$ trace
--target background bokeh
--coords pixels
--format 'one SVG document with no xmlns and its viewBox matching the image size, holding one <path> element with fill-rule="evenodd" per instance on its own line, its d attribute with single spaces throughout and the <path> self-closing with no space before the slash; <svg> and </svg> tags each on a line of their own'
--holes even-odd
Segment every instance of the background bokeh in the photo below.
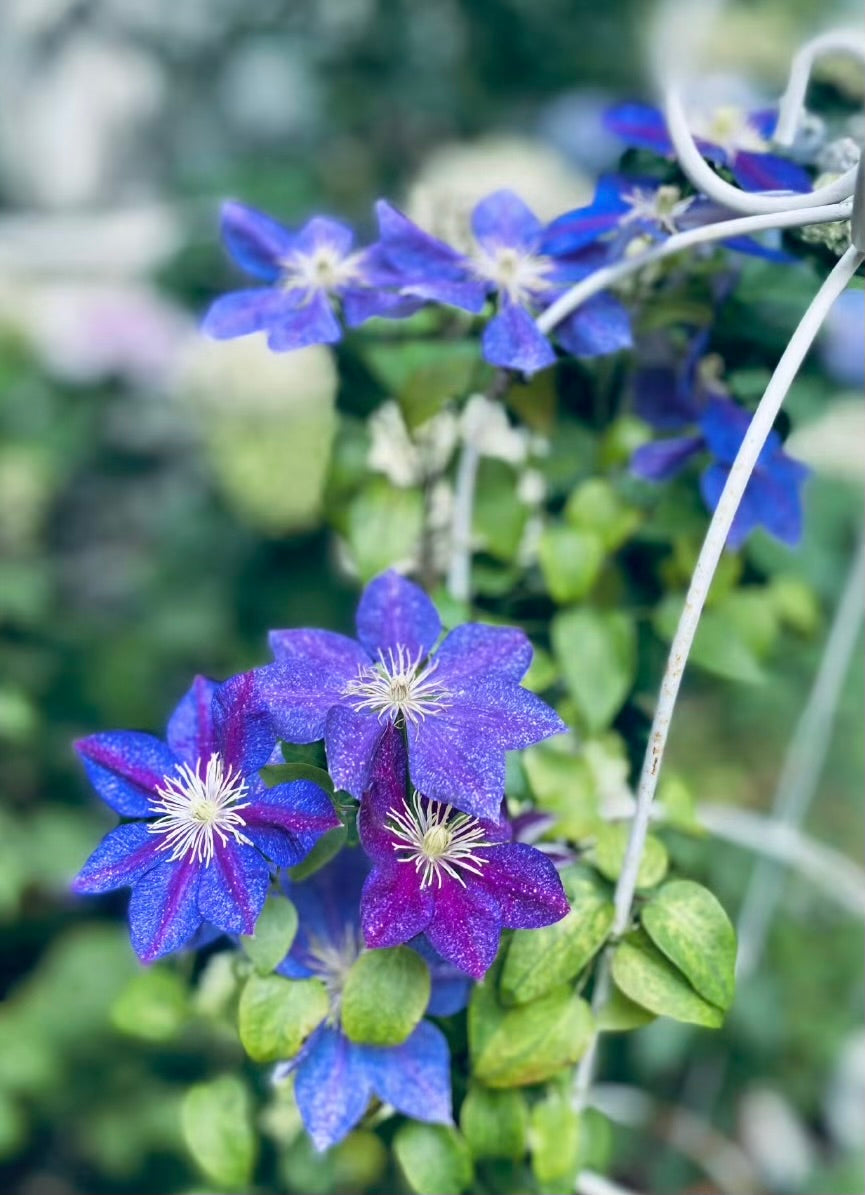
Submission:
<svg viewBox="0 0 865 1195">
<path fill-rule="evenodd" d="M 128 989 L 137 969 L 122 922 L 124 897 L 83 902 L 67 895 L 68 881 L 111 820 L 87 792 L 69 744 L 77 734 L 120 725 L 158 729 L 194 671 L 223 676 L 264 660 L 264 632 L 273 625 L 347 626 L 356 589 L 318 512 L 337 407 L 366 416 L 363 379 L 343 370 L 339 393 L 328 353 L 278 360 L 245 345 L 226 353 L 200 341 L 195 324 L 206 303 L 233 279 L 218 243 L 217 201 L 228 194 L 265 207 L 291 222 L 319 210 L 348 217 L 370 232 L 370 202 L 382 193 L 409 203 L 420 216 L 464 203 L 490 184 L 515 184 L 543 215 L 577 204 L 618 154 L 598 120 L 607 99 L 645 94 L 646 0 L 425 0 L 5 0 L 0 11 L 0 859 L 0 1189 L 25 1195 L 192 1190 L 198 1180 L 179 1139 L 177 1105 L 188 1084 L 240 1055 L 236 1042 L 197 1023 L 166 1046 L 159 1025 L 142 1034 Z M 633 1101 L 618 1156 L 638 1158 L 648 1189 L 678 1191 L 695 1176 L 683 1155 L 718 1148 L 706 1124 L 736 1140 L 772 1190 L 860 1192 L 863 1073 L 861 922 L 803 881 L 788 881 L 761 968 L 743 987 L 727 1028 L 713 1035 L 664 1021 L 613 1048 L 604 1075 L 658 1102 L 647 1110 Z M 793 394 L 793 408 L 812 419 L 817 475 L 810 488 L 806 543 L 784 566 L 816 594 L 812 627 L 771 663 L 767 682 L 755 687 L 689 677 L 670 760 L 703 800 L 766 808 L 860 531 L 863 442 L 852 337 L 861 332 L 861 304 L 824 350 L 831 384 Z M 810 0 L 763 0 L 729 8 L 712 43 L 718 67 L 772 96 L 798 39 L 831 16 Z M 862 841 L 862 666 L 856 653 L 807 833 L 859 860 Z M 676 855 L 736 912 L 754 862 L 748 851 L 683 838 Z M 689 1140 L 668 1106 L 685 1103 L 699 1121 Z M 792 294 L 789 324 L 808 300 Z"/>
</svg>

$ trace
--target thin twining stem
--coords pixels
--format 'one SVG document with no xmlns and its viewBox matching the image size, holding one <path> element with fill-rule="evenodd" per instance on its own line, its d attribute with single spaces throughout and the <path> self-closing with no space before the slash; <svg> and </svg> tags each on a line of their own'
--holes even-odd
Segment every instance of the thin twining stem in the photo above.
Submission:
<svg viewBox="0 0 865 1195">
<path fill-rule="evenodd" d="M 807 88 L 815 61 L 820 57 L 831 54 L 848 54 L 865 61 L 865 47 L 860 30 L 850 28 L 830 31 L 817 36 L 801 47 L 793 58 L 787 88 L 779 103 L 779 113 L 773 138 L 778 145 L 789 146 L 793 144 L 804 105 Z"/>
<path fill-rule="evenodd" d="M 471 545 L 474 499 L 480 451 L 472 435 L 467 435 L 463 445 L 457 468 L 454 496 L 454 506 L 451 533 L 451 550 L 447 581 L 447 591 L 454 600 L 465 603 L 471 599 Z"/>
<path fill-rule="evenodd" d="M 600 268 L 578 283 L 547 308 L 537 319 L 536 324 L 541 333 L 547 334 L 560 322 L 595 294 L 607 289 L 644 268 L 685 250 L 701 245 L 770 230 L 833 222 L 849 218 L 853 204 L 849 199 L 839 203 L 813 208 L 730 219 L 674 234 L 665 241 L 633 256 Z"/>
<path fill-rule="evenodd" d="M 855 167 L 831 182 L 807 193 L 787 192 L 772 194 L 747 192 L 722 180 L 703 157 L 691 133 L 680 93 L 676 86 L 670 85 L 666 89 L 664 106 L 668 131 L 681 169 L 698 190 L 729 209 L 749 214 L 783 213 L 792 210 L 808 210 L 849 198 L 853 194 L 856 175 Z"/>
<path fill-rule="evenodd" d="M 856 553 L 835 615 L 815 681 L 791 739 L 779 777 L 772 807 L 772 820 L 779 828 L 794 829 L 802 824 L 815 795 L 828 751 L 843 686 L 865 618 L 862 599 L 865 592 L 865 542 L 863 538 Z M 784 876 L 778 866 L 768 859 L 762 859 L 754 868 L 739 914 L 737 968 L 740 978 L 750 974 L 759 962 L 783 888 Z"/>
<path fill-rule="evenodd" d="M 831 306 L 850 281 L 863 259 L 863 254 L 851 246 L 839 260 L 822 285 L 803 316 L 779 362 L 753 417 L 734 461 L 711 521 L 694 571 L 671 648 L 636 795 L 636 808 L 624 862 L 615 893 L 615 915 L 612 930 L 614 936 L 624 932 L 630 919 L 639 863 L 644 847 L 652 805 L 670 725 L 684 670 L 708 592 L 733 522 L 756 464 L 784 400 Z"/>
</svg>

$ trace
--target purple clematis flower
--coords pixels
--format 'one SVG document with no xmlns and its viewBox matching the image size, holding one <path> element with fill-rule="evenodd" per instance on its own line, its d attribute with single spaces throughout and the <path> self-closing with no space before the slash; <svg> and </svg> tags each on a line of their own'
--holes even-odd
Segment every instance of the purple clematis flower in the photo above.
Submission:
<svg viewBox="0 0 865 1195">
<path fill-rule="evenodd" d="M 406 797 L 406 751 L 398 729 L 390 727 L 382 738 L 373 767 L 370 784 L 357 819 L 361 843 L 374 864 L 361 896 L 361 926 L 368 947 L 393 947 L 423 933 L 441 956 L 479 980 L 494 961 L 503 928 L 536 928 L 557 922 L 569 912 L 569 904 L 555 866 L 547 856 L 529 845 L 510 841 L 510 828 L 505 821 L 476 819 L 415 792 L 409 801 Z"/>
<path fill-rule="evenodd" d="M 542 252 L 559 259 L 585 254 L 590 247 L 600 245 L 606 246 L 608 258 L 620 257 L 635 237 L 646 237 L 657 242 L 679 232 L 733 218 L 735 214 L 700 195 L 685 196 L 680 186 L 617 174 L 600 177 L 592 203 L 557 217 L 545 230 L 541 246 Z M 747 254 L 777 261 L 793 260 L 785 252 L 748 237 L 731 237 L 723 243 L 728 247 Z"/>
<path fill-rule="evenodd" d="M 363 949 L 359 926 L 358 901 L 369 868 L 361 851 L 349 849 L 301 884 L 286 884 L 286 890 L 299 912 L 299 929 L 289 954 L 277 972 L 291 979 L 317 977 L 324 982 L 331 1000 L 328 1014 L 295 1058 L 278 1068 L 277 1075 L 295 1073 L 295 1095 L 302 1120 L 316 1148 L 322 1150 L 337 1144 L 359 1122 L 374 1095 L 413 1119 L 436 1123 L 452 1122 L 449 1049 L 443 1034 L 433 1025 L 423 1020 L 401 1045 L 390 1047 L 375 1047 L 352 1042 L 340 1029 L 340 994 L 349 969 Z M 429 1013 L 447 1016 L 465 1006 L 471 981 L 465 976 L 454 977 L 450 966 L 427 950 L 432 982 Z"/>
<path fill-rule="evenodd" d="M 777 120 L 777 111 L 769 110 L 747 113 L 735 107 L 721 107 L 710 116 L 696 115 L 691 122 L 691 130 L 703 155 L 718 165 L 728 167 L 742 188 L 753 191 L 774 190 L 807 192 L 812 189 L 810 175 L 798 165 L 768 151 Z M 605 114 L 605 125 L 630 147 L 647 150 L 662 156 L 674 156 L 674 150 L 663 113 L 651 106 L 635 102 L 626 102 L 613 107 Z"/>
<path fill-rule="evenodd" d="M 492 298 L 498 308 L 481 338 L 484 356 L 492 364 L 530 374 L 555 363 L 555 353 L 549 340 L 536 327 L 534 318 L 592 267 L 563 263 L 542 252 L 543 225 L 513 192 L 501 189 L 478 203 L 470 220 L 475 245 L 469 253 L 463 253 L 424 232 L 385 200 L 376 204 L 381 237 L 374 249 L 376 263 L 399 283 L 403 295 L 454 306 L 478 315 Z M 624 307 L 609 293 L 596 296 L 557 326 L 555 334 L 559 346 L 578 357 L 591 357 L 614 352 L 631 345 L 630 320 Z"/>
<path fill-rule="evenodd" d="M 301 629 L 272 631 L 269 640 L 277 662 L 258 671 L 261 698 L 269 704 L 277 734 L 290 743 L 307 743 L 324 738 L 329 769 L 335 784 L 360 799 L 368 785 L 372 758 L 385 730 L 395 724 L 406 731 L 413 785 L 435 799 L 453 804 L 466 812 L 495 820 L 504 793 L 505 751 L 525 747 L 568 729 L 556 713 L 519 683 L 531 662 L 532 646 L 521 630 L 469 623 L 452 630 L 434 652 L 442 627 L 436 608 L 421 588 L 391 570 L 370 581 L 360 600 L 356 619 L 359 642 L 330 631 Z"/>
<path fill-rule="evenodd" d="M 254 677 L 248 672 L 219 684 L 198 676 L 169 720 L 166 743 L 151 735 L 126 730 L 92 735 L 75 744 L 91 782 L 101 798 L 122 816 L 136 819 L 111 830 L 84 865 L 73 886 L 80 893 L 99 893 L 126 886 L 132 887 L 129 909 L 131 941 L 139 957 L 147 963 L 188 943 L 205 922 L 227 933 L 252 933 L 270 884 L 271 864 L 290 867 L 303 859 L 323 832 L 341 824 L 328 797 L 316 784 L 302 780 L 267 788 L 256 773 L 272 756 L 276 741 L 266 711 L 256 703 Z"/>
<path fill-rule="evenodd" d="M 333 306 L 338 302 L 348 326 L 355 326 L 374 315 L 407 316 L 422 304 L 399 296 L 388 284 L 389 277 L 376 268 L 368 250 L 353 250 L 353 231 L 341 222 L 316 216 L 295 233 L 265 214 L 236 202 L 226 202 L 222 210 L 222 234 L 231 256 L 247 273 L 267 284 L 256 288 L 232 292 L 215 300 L 204 318 L 203 331 L 218 339 L 227 339 L 262 331 L 267 333 L 269 347 L 275 351 L 291 350 L 314 344 L 337 342 L 343 335 Z"/>
<path fill-rule="evenodd" d="M 663 481 L 677 474 L 695 454 L 708 450 L 714 459 L 701 476 L 700 488 L 706 506 L 712 512 L 716 508 L 734 460 L 752 417 L 727 398 L 715 397 L 707 403 L 699 419 L 699 433 L 655 442 L 639 447 L 631 459 L 631 471 L 646 480 Z M 801 539 L 803 519 L 801 488 L 810 473 L 808 467 L 785 454 L 778 434 L 772 430 L 761 453 L 734 520 L 726 544 L 734 550 L 741 546 L 755 528 L 761 525 L 777 539 L 793 548 Z"/>
</svg>

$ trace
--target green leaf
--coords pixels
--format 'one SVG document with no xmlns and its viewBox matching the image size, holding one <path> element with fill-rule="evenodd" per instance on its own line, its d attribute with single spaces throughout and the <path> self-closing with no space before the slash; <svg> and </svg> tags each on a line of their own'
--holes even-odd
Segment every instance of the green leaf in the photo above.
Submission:
<svg viewBox="0 0 865 1195">
<path fill-rule="evenodd" d="M 450 1126 L 409 1122 L 401 1127 L 394 1138 L 393 1147 L 398 1162 L 412 1190 L 419 1195 L 458 1195 L 469 1187 L 473 1180 L 473 1169 L 469 1150 L 465 1141 L 457 1131 Z"/>
<path fill-rule="evenodd" d="M 606 552 L 614 552 L 634 533 L 641 523 L 642 515 L 637 509 L 627 505 L 608 480 L 600 478 L 592 478 L 583 482 L 572 491 L 564 511 L 564 518 L 576 529 L 592 533 L 599 538 Z"/>
<path fill-rule="evenodd" d="M 290 980 L 274 975 L 263 976 L 253 975 L 246 983 L 240 997 L 238 1013 L 238 1028 L 241 1042 L 251 1058 L 258 1062 L 269 1062 L 293 1057 L 300 1049 L 306 1039 L 328 1014 L 329 1002 L 324 984 L 319 979 Z"/>
<path fill-rule="evenodd" d="M 500 560 L 510 562 L 515 558 L 521 542 L 529 513 L 528 507 L 519 501 L 516 490 L 516 476 L 512 467 L 502 461 L 482 457 L 478 470 L 473 515 L 473 530 L 479 539 L 485 551 Z"/>
<path fill-rule="evenodd" d="M 655 944 L 687 978 L 699 994 L 725 1011 L 732 1003 L 735 986 L 736 935 L 728 916 L 714 895 L 707 888 L 688 880 L 675 880 L 665 884 L 642 909 L 641 920 L 644 928 Z"/>
<path fill-rule="evenodd" d="M 635 1003 L 614 986 L 610 996 L 597 1016 L 598 1030 L 604 1032 L 616 1032 L 627 1031 L 643 1027 L 656 1019 L 655 1014 L 647 1009 Z"/>
<path fill-rule="evenodd" d="M 555 601 L 560 604 L 581 599 L 588 593 L 599 576 L 606 554 L 602 539 L 590 530 L 578 530 L 563 526 L 550 526 L 543 531 L 538 547 L 540 567 L 549 592 Z"/>
<path fill-rule="evenodd" d="M 768 595 L 777 616 L 783 624 L 800 634 L 807 636 L 815 634 L 820 624 L 820 609 L 816 594 L 811 586 L 801 578 L 791 574 L 778 574 L 771 579 L 768 588 Z"/>
<path fill-rule="evenodd" d="M 509 1004 L 525 1004 L 577 975 L 602 946 L 613 920 L 614 910 L 610 900 L 586 874 L 572 870 L 571 874 L 562 876 L 571 905 L 571 912 L 562 920 L 552 925 L 537 929 L 515 931 L 508 947 L 501 975 L 500 985 L 503 1001 Z"/>
<path fill-rule="evenodd" d="M 333 782 L 328 772 L 324 769 L 313 764 L 304 762 L 287 762 L 285 763 L 267 766 L 260 770 L 262 777 L 268 786 L 273 786 L 300 780 L 310 781 L 314 783 L 332 798 L 335 790 Z"/>
<path fill-rule="evenodd" d="M 273 895 L 267 900 L 256 924 L 254 934 L 241 936 L 241 942 L 245 952 L 259 973 L 265 975 L 273 971 L 278 964 L 282 962 L 292 945 L 298 926 L 297 912 L 290 900 L 280 895 Z"/>
<path fill-rule="evenodd" d="M 422 425 L 438 412 L 445 404 L 466 394 L 470 388 L 478 366 L 477 346 L 472 342 L 459 342 L 449 345 L 445 342 L 438 341 L 438 356 L 413 370 L 399 389 L 397 396 L 407 427 L 412 430 Z"/>
<path fill-rule="evenodd" d="M 588 729 L 593 732 L 606 728 L 623 703 L 633 683 L 636 667 L 636 636 L 633 621 L 621 611 L 581 608 L 563 612 L 555 616 L 552 625 L 552 644 L 566 684 Z"/>
<path fill-rule="evenodd" d="M 460 1126 L 475 1159 L 493 1158 L 520 1159 L 525 1152 L 529 1119 L 527 1104 L 522 1093 L 514 1089 L 490 1090 L 477 1084 L 472 1084 L 463 1103 L 460 1115 Z"/>
<path fill-rule="evenodd" d="M 209 413 L 202 423 L 208 460 L 227 501 L 244 519 L 267 535 L 277 536 L 314 526 L 319 522 L 323 494 L 337 420 L 334 405 L 334 393 L 293 397 L 287 403 L 285 390 L 276 398 L 274 411 L 249 413 L 241 403 L 234 410 L 222 408 Z M 273 485 L 275 475 L 291 478 L 291 485 Z"/>
<path fill-rule="evenodd" d="M 113 1004 L 110 1013 L 112 1024 L 124 1033 L 150 1041 L 167 1041 L 174 1037 L 188 1016 L 188 996 L 185 982 L 176 972 L 164 966 L 154 966 L 135 975 Z"/>
<path fill-rule="evenodd" d="M 572 736 L 560 735 L 525 750 L 520 757 L 537 804 L 555 817 L 554 830 L 560 836 L 577 842 L 592 833 L 600 820 L 597 787 L 594 772 L 583 751 L 577 747 Z"/>
<path fill-rule="evenodd" d="M 603 823 L 598 827 L 595 844 L 586 856 L 608 880 L 615 881 L 619 878 L 624 861 L 631 828 L 631 823 L 618 822 L 614 823 Z M 636 885 L 638 889 L 651 888 L 660 883 L 667 871 L 669 860 L 666 846 L 657 838 L 649 833 L 646 838 L 638 870 Z"/>
<path fill-rule="evenodd" d="M 662 777 L 658 788 L 657 801 L 658 810 L 662 813 L 664 823 L 688 834 L 701 837 L 705 836 L 706 832 L 697 819 L 695 798 L 691 790 L 681 776 L 667 771 Z"/>
<path fill-rule="evenodd" d="M 579 1059 L 587 1046 L 592 1032 L 592 1018 L 588 1005 L 565 987 L 555 989 L 531 1003 L 507 1009 L 498 1002 L 492 979 L 489 975 L 486 981 L 474 989 L 469 1008 L 469 1042 L 473 1073 L 478 1080 L 487 1086 L 497 1088 L 520 1086 L 541 1082 Z"/>
<path fill-rule="evenodd" d="M 522 679 L 521 684 L 535 693 L 542 693 L 552 686 L 558 676 L 558 669 L 550 654 L 542 649 L 535 647 L 533 652 L 532 661 L 528 671 Z"/>
<path fill-rule="evenodd" d="M 658 1015 L 711 1028 L 720 1028 L 724 1019 L 723 1011 L 701 997 L 681 974 L 652 943 L 644 932 L 638 931 L 627 936 L 614 951 L 612 963 L 612 975 L 615 983 L 628 998 Z"/>
<path fill-rule="evenodd" d="M 357 958 L 349 970 L 342 992 L 341 1015 L 343 1030 L 352 1041 L 369 1045 L 394 1046 L 404 1042 L 422 1017 L 429 1000 L 431 984 L 429 970 L 423 959 L 414 950 L 401 946 L 396 948 L 365 951 Z"/>
<path fill-rule="evenodd" d="M 349 505 L 347 516 L 347 537 L 361 580 L 365 582 L 394 564 L 413 555 L 421 535 L 423 520 L 423 498 L 418 490 L 395 487 L 382 478 L 373 478 Z"/>
<path fill-rule="evenodd" d="M 194 1159 L 205 1175 L 220 1186 L 236 1191 L 250 1187 L 256 1151 L 256 1141 L 252 1121 L 251 1103 L 246 1087 L 238 1077 L 226 1075 L 212 1081 L 194 1086 L 185 1095 L 181 1111 L 181 1123 L 184 1140 Z"/>
<path fill-rule="evenodd" d="M 322 868 L 336 856 L 345 844 L 347 837 L 347 827 L 343 825 L 329 830 L 319 838 L 306 858 L 300 863 L 289 869 L 288 873 L 293 882 L 302 881 Z"/>
<path fill-rule="evenodd" d="M 759 684 L 767 678 L 756 657 L 752 648 L 743 638 L 739 628 L 731 617 L 721 608 L 713 607 L 703 612 L 689 657 L 692 662 L 707 672 L 725 679 Z M 685 600 L 679 594 L 668 594 L 655 610 L 652 621 L 657 634 L 668 643 L 672 641 Z"/>
<path fill-rule="evenodd" d="M 564 1092 L 553 1089 L 532 1108 L 530 1136 L 532 1169 L 541 1191 L 553 1194 L 574 1190 L 580 1158 L 580 1118 Z"/>
</svg>

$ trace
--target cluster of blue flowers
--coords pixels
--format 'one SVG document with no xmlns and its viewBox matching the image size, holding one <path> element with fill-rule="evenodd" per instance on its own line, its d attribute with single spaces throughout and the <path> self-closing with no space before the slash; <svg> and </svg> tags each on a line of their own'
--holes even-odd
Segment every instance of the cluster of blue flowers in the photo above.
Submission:
<svg viewBox="0 0 865 1195">
<path fill-rule="evenodd" d="M 400 1047 L 374 1048 L 350 1042 L 339 1029 L 340 986 L 360 950 L 413 943 L 430 962 L 434 984 L 430 1012 L 455 1011 L 464 1003 L 471 979 L 481 979 L 496 957 L 502 929 L 551 925 L 567 914 L 569 906 L 555 866 L 545 853 L 515 839 L 503 805 L 506 750 L 525 747 L 568 729 L 553 709 L 519 684 L 531 661 L 531 645 L 519 630 L 467 623 L 444 636 L 436 607 L 419 587 L 393 571 L 371 581 L 357 608 L 357 641 L 333 632 L 305 629 L 272 632 L 276 662 L 217 684 L 198 677 L 169 720 L 165 741 L 133 730 L 95 734 L 76 743 L 89 778 L 100 797 L 126 820 L 108 834 L 83 867 L 74 887 L 89 894 L 130 886 L 129 916 L 132 945 L 145 962 L 214 936 L 252 934 L 268 893 L 286 870 L 302 861 L 325 832 L 344 824 L 326 792 L 309 780 L 266 786 L 258 772 L 280 758 L 279 742 L 308 743 L 323 739 L 333 784 L 359 799 L 357 822 L 362 850 L 348 848 L 306 883 L 283 882 L 300 913 L 300 932 L 280 971 L 291 977 L 320 975 L 331 997 L 331 1012 L 294 1061 L 298 1104 L 313 1140 L 322 1148 L 341 1138 L 363 1113 L 371 1091 L 417 1119 L 450 1119 L 449 1060 L 443 1036 L 425 1022 Z"/>
<path fill-rule="evenodd" d="M 657 243 L 675 233 L 730 217 L 714 202 L 654 177 L 613 174 L 601 177 L 592 202 L 543 225 L 516 194 L 503 189 L 479 201 L 471 216 L 472 249 L 466 253 L 426 233 L 386 200 L 376 205 L 380 239 L 364 249 L 355 249 L 353 230 L 335 220 L 317 217 L 294 233 L 263 213 L 233 201 L 223 205 L 223 239 L 238 266 L 266 285 L 228 293 L 215 301 L 204 319 L 204 330 L 220 340 L 262 331 L 274 351 L 339 341 L 343 323 L 351 329 L 374 317 L 406 318 L 431 302 L 487 317 L 480 343 L 487 362 L 528 376 L 555 363 L 555 346 L 537 327 L 536 318 L 574 284 L 625 253 L 636 237 Z M 633 459 L 633 472 L 654 482 L 670 478 L 695 453 L 707 450 L 713 459 L 702 478 L 701 491 L 709 509 L 713 511 L 750 419 L 732 400 L 700 402 L 697 395 L 677 425 L 668 416 L 681 410 L 681 394 L 675 386 L 658 405 L 661 415 L 648 421 L 658 427 L 699 425 L 694 435 L 643 447 Z M 729 110 L 719 111 L 697 142 L 704 156 L 730 171 L 744 189 L 808 191 L 812 182 L 803 167 L 768 151 L 776 113 Z M 802 520 L 800 489 L 808 470 L 785 456 L 773 434 L 730 535 L 729 547 L 737 548 L 757 525 L 791 545 L 799 542 Z M 559 350 L 582 359 L 605 355 L 634 346 L 630 313 L 618 298 L 604 290 L 559 322 L 552 335 Z M 673 149 L 661 112 L 645 105 L 626 102 L 606 114 L 606 125 L 630 148 L 672 158 Z M 748 237 L 730 237 L 725 243 L 729 249 L 774 260 L 790 260 L 784 251 Z"/>
<path fill-rule="evenodd" d="M 131 944 L 144 962 L 227 935 L 252 935 L 269 893 L 285 894 L 299 912 L 299 931 L 278 972 L 291 979 L 320 977 L 330 998 L 327 1014 L 283 1071 L 294 1071 L 297 1106 L 317 1148 L 334 1145 L 360 1120 L 373 1094 L 412 1118 L 445 1123 L 451 1120 L 450 1052 L 440 1028 L 423 1019 L 400 1046 L 354 1043 L 341 1029 L 341 998 L 346 976 L 361 952 L 407 944 L 425 959 L 432 979 L 428 1014 L 449 1015 L 464 1006 L 471 983 L 482 978 L 496 958 L 502 931 L 553 925 L 570 910 L 552 855 L 522 841 L 504 806 L 505 754 L 568 730 L 557 713 L 520 683 L 531 662 L 532 646 L 520 630 L 467 622 L 443 636 L 438 611 L 422 589 L 391 570 L 369 583 L 357 608 L 356 638 L 317 629 L 275 630 L 269 636 L 274 662 L 219 684 L 198 676 L 169 720 L 165 741 L 133 730 L 94 734 L 76 744 L 89 778 L 99 796 L 124 819 L 98 846 L 75 881 L 77 891 L 96 894 L 128 886 Z M 555 363 L 556 349 L 586 358 L 632 346 L 631 316 L 617 297 L 602 292 L 557 325 L 554 344 L 538 328 L 536 318 L 574 283 L 628 250 L 634 237 L 658 241 L 682 229 L 722 218 L 714 204 L 657 179 L 616 174 L 601 179 L 593 202 L 544 226 L 515 194 L 501 190 L 480 201 L 471 217 L 472 247 L 466 252 L 429 235 L 385 200 L 377 205 L 379 241 L 357 250 L 351 228 L 318 216 L 297 232 L 238 202 L 224 205 L 223 232 L 231 256 L 260 285 L 219 297 L 206 316 L 205 329 L 218 339 L 263 332 L 276 352 L 332 342 L 372 317 L 406 318 L 431 303 L 487 317 L 480 340 L 487 362 L 527 375 Z M 695 335 L 683 362 L 671 356 L 636 369 L 637 414 L 658 430 L 684 433 L 644 444 L 631 459 L 632 472 L 652 482 L 672 476 L 697 452 L 710 455 L 700 483 L 706 504 L 714 509 L 750 419 L 701 365 L 708 334 Z M 734 548 L 759 524 L 789 544 L 801 534 L 804 467 L 785 455 L 774 433 L 766 445 L 729 537 Z M 704 152 L 747 187 L 807 189 L 811 181 L 799 168 L 767 152 L 768 116 L 759 113 L 700 141 Z M 282 760 L 280 743 L 308 744 L 323 741 L 331 782 L 346 798 L 339 805 L 312 779 L 268 785 L 260 770 Z M 609 125 L 632 147 L 669 155 L 671 147 L 659 113 L 626 104 L 608 114 Z M 326 833 L 350 823 L 350 845 L 304 881 L 289 876 Z M 730 248 L 778 256 L 755 241 L 730 240 Z"/>
</svg>

